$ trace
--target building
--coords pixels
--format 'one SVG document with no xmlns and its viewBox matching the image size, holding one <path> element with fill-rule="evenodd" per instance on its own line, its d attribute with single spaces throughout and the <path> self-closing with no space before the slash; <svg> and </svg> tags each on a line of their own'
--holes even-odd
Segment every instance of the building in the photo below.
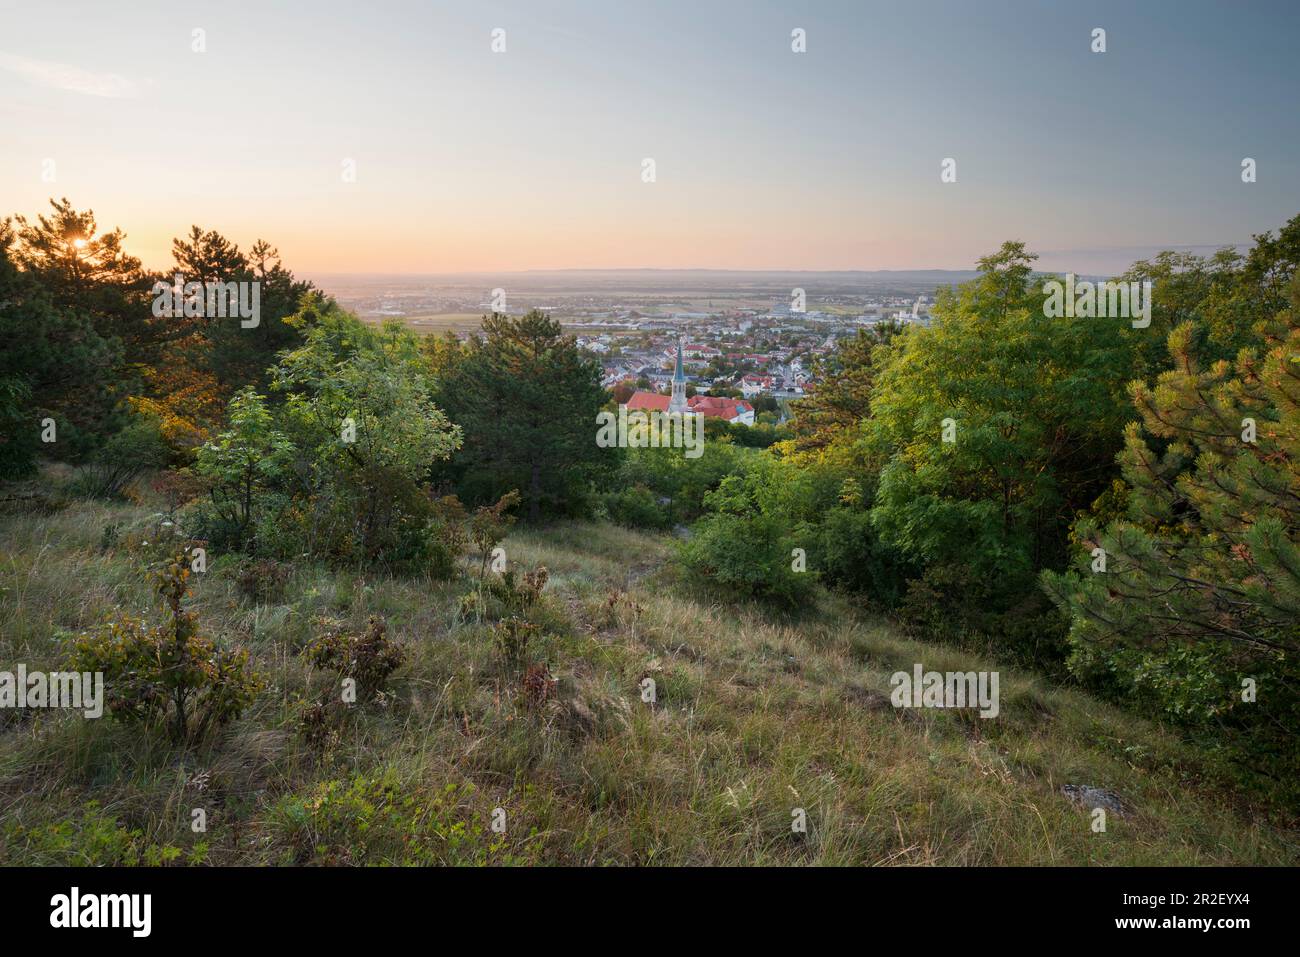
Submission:
<svg viewBox="0 0 1300 957">
<path fill-rule="evenodd" d="M 688 408 L 685 392 L 686 381 L 684 372 L 681 340 L 679 339 L 676 359 L 671 389 L 671 396 L 667 410 L 670 414 L 677 414 L 686 412 Z"/>
<path fill-rule="evenodd" d="M 760 375 L 751 373 L 743 376 L 740 383 L 740 387 L 743 394 L 747 399 L 766 392 L 771 392 L 775 387 L 775 378 L 770 375 Z"/>
<path fill-rule="evenodd" d="M 647 391 L 636 391 L 623 406 L 627 411 L 663 412 L 698 415 L 708 418 L 719 418 L 731 424 L 740 424 L 752 427 L 755 423 L 755 411 L 751 404 L 743 400 L 698 395 L 687 398 L 685 394 L 686 380 L 684 372 L 680 342 L 672 382 L 671 396 Z"/>
<path fill-rule="evenodd" d="M 707 418 L 719 418 L 729 423 L 750 426 L 755 425 L 755 412 L 753 406 L 745 400 L 696 395 L 687 400 L 686 415 L 701 415 Z M 644 391 L 636 391 L 624 406 L 629 412 L 640 411 L 651 412 L 655 411 L 670 412 L 670 396 Z"/>
</svg>

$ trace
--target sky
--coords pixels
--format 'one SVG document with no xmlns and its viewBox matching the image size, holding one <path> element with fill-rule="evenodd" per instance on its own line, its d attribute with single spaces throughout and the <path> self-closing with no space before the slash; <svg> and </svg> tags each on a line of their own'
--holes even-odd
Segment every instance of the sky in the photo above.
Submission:
<svg viewBox="0 0 1300 957">
<path fill-rule="evenodd" d="M 127 233 L 127 248 L 154 269 L 170 265 L 170 240 L 196 224 L 247 245 L 265 237 L 297 273 L 418 273 L 571 268 L 966 269 L 1009 238 L 1025 241 L 1047 269 L 1113 273 L 1160 248 L 1238 245 L 1300 212 L 1300 2 L 1115 2 L 669 0 L 247 2 L 0 0 L 0 215 L 37 214 L 57 195 Z M 1105 29 L 1106 53 L 1091 52 L 1093 28 Z M 1254 158 L 1257 182 L 1242 183 L 1241 163 Z M 944 159 L 955 159 L 956 182 L 940 182 Z M 791 50 L 795 29 L 804 30 L 806 53 Z M 504 30 L 504 52 L 492 51 L 494 30 Z"/>
</svg>

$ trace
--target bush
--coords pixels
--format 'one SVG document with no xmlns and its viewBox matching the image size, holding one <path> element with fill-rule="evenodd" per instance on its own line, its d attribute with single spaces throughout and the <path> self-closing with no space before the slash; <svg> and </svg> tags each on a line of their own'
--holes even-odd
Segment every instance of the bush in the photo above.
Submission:
<svg viewBox="0 0 1300 957">
<path fill-rule="evenodd" d="M 684 448 L 629 448 L 602 501 L 612 520 L 629 526 L 665 529 L 695 521 L 707 511 L 705 499 L 726 477 L 738 474 L 759 454 L 756 450 L 738 447 L 730 441 L 706 441 L 702 454 L 694 458 L 686 457 Z"/>
<path fill-rule="evenodd" d="M 196 534 L 218 546 L 237 548 L 245 546 L 255 531 L 262 515 L 269 511 L 274 514 L 280 510 L 271 508 L 274 498 L 269 494 L 285 481 L 292 450 L 287 438 L 277 427 L 264 398 L 249 387 L 236 393 L 229 403 L 230 428 L 202 446 L 197 452 L 194 474 L 207 485 L 208 497 L 195 509 Z"/>
<path fill-rule="evenodd" d="M 1063 677 L 1067 649 L 1068 619 L 1044 596 L 1031 576 L 1011 576 L 997 581 L 968 566 L 931 565 L 920 578 L 908 582 L 907 591 L 899 609 L 899 617 L 907 632 L 921 639 L 939 641 L 984 652 Z"/>
<path fill-rule="evenodd" d="M 259 604 L 279 599 L 283 594 L 285 588 L 292 574 L 292 566 L 270 559 L 243 559 L 235 569 L 235 581 L 240 592 L 251 601 Z"/>
<path fill-rule="evenodd" d="M 430 382 L 414 336 L 397 328 L 371 329 L 347 314 L 316 303 L 305 303 L 295 322 L 308 327 L 303 346 L 285 354 L 274 371 L 274 389 L 285 394 L 283 405 L 273 411 L 253 389 L 242 390 L 230 402 L 230 428 L 198 450 L 194 471 L 208 482 L 209 497 L 194 508 L 197 534 L 214 543 L 280 559 L 316 556 L 336 564 L 432 570 L 437 574 L 448 574 L 456 556 L 456 535 L 449 535 L 449 502 L 435 499 L 424 484 L 432 462 L 448 457 L 460 443 L 461 433 L 429 399 Z"/>
<path fill-rule="evenodd" d="M 679 546 L 679 558 L 690 571 L 721 587 L 736 597 L 761 599 L 789 607 L 799 606 L 811 597 L 815 572 L 794 570 L 794 550 L 798 544 L 785 522 L 775 515 L 743 516 L 719 512 L 704 519 L 694 525 L 692 538 Z"/>
<path fill-rule="evenodd" d="M 315 786 L 307 795 L 285 797 L 271 812 L 271 826 L 287 840 L 292 863 L 335 865 L 478 865 L 523 863 L 506 850 L 505 839 L 484 828 L 485 812 L 472 813 L 470 805 L 475 793 L 473 785 L 449 783 L 441 788 L 404 792 L 393 770 L 383 770 L 369 774 L 357 774 L 346 781 L 331 780 Z"/>
<path fill-rule="evenodd" d="M 520 502 L 520 494 L 513 490 L 503 495 L 493 506 L 481 506 L 477 508 L 470 522 L 469 536 L 481 553 L 480 578 L 485 575 L 494 550 L 505 537 L 516 518 L 508 512 Z"/>
<path fill-rule="evenodd" d="M 164 866 L 175 861 L 196 865 L 205 863 L 208 850 L 207 841 L 198 841 L 187 853 L 177 846 L 146 843 L 142 831 L 124 827 L 113 817 L 101 811 L 98 803 L 92 801 L 85 805 L 78 816 L 39 826 L 26 826 L 14 821 L 7 822 L 2 832 L 5 840 L 0 842 L 0 863 L 9 864 L 8 852 L 21 849 L 21 855 L 15 855 L 11 863 L 24 866 L 76 866 L 81 867 Z"/>
<path fill-rule="evenodd" d="M 870 512 L 838 507 L 829 510 L 816 533 L 817 553 L 817 566 L 827 584 L 863 593 L 886 607 L 896 607 L 905 592 L 907 575 L 915 570 L 893 550 L 880 542 L 872 526 Z"/>
<path fill-rule="evenodd" d="M 549 578 L 549 570 L 544 566 L 540 566 L 530 572 L 525 572 L 520 580 L 515 568 L 507 568 L 499 577 L 486 579 L 483 584 L 486 595 L 500 604 L 507 613 L 527 614 L 539 600 Z"/>
<path fill-rule="evenodd" d="M 507 666 L 516 669 L 526 660 L 528 644 L 531 638 L 538 630 L 537 626 L 521 618 L 511 617 L 497 623 L 493 632 L 495 642 Z"/>
<path fill-rule="evenodd" d="M 327 632 L 316 639 L 308 649 L 309 658 L 316 667 L 334 669 L 341 677 L 355 680 L 359 700 L 371 700 L 383 691 L 390 675 L 403 663 L 405 656 L 403 649 L 387 638 L 387 625 L 382 617 L 372 616 L 365 632 L 357 636 L 341 631 Z"/>
<path fill-rule="evenodd" d="M 109 623 L 96 633 L 82 635 L 76 640 L 69 668 L 76 671 L 103 672 L 108 711 L 117 719 L 149 726 L 165 722 L 175 742 L 186 743 L 200 739 L 207 731 L 237 718 L 262 688 L 261 680 L 250 668 L 246 650 L 225 650 L 198 633 L 196 616 L 182 608 L 190 574 L 187 552 L 177 552 L 156 571 L 156 587 L 170 614 L 170 620 L 149 629 L 142 621 L 124 618 Z"/>
<path fill-rule="evenodd" d="M 430 546 L 426 570 L 433 578 L 448 579 L 455 575 L 457 562 L 466 551 L 469 543 L 465 509 L 457 496 L 450 495 L 439 499 L 433 504 L 430 528 Z"/>
<path fill-rule="evenodd" d="M 665 530 L 672 527 L 672 514 L 650 488 L 641 483 L 607 493 L 602 497 L 607 516 L 613 522 L 627 527 Z"/>
<path fill-rule="evenodd" d="M 144 474 L 165 464 L 168 452 L 156 419 L 136 414 L 125 428 L 108 439 L 103 446 L 93 453 L 88 463 L 80 469 L 69 485 L 69 490 L 74 494 L 90 498 L 107 499 L 120 499 L 131 485 Z"/>
</svg>

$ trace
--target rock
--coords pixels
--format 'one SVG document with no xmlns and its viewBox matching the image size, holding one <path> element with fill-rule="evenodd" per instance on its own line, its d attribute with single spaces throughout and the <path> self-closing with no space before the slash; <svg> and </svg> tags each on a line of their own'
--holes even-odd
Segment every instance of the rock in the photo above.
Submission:
<svg viewBox="0 0 1300 957">
<path fill-rule="evenodd" d="M 847 685 L 844 690 L 843 697 L 849 703 L 869 711 L 883 710 L 891 707 L 891 702 L 888 696 L 880 692 L 853 685 Z"/>
<path fill-rule="evenodd" d="M 1061 787 L 1061 792 L 1074 803 L 1090 810 L 1100 808 L 1122 817 L 1126 815 L 1127 809 L 1120 797 L 1112 791 L 1087 785 L 1066 784 Z"/>
</svg>

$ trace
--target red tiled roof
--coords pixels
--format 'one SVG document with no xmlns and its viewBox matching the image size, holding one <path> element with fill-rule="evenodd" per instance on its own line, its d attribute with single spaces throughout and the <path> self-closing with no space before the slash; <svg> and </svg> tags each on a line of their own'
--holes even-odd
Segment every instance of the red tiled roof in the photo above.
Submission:
<svg viewBox="0 0 1300 957">
<path fill-rule="evenodd" d="M 638 390 L 629 399 L 626 406 L 629 411 L 641 410 L 654 411 L 652 410 L 667 411 L 670 403 L 670 396 Z"/>
<path fill-rule="evenodd" d="M 706 417 L 721 418 L 729 421 L 740 415 L 753 410 L 753 406 L 744 400 L 697 395 L 687 399 L 688 408 Z M 625 407 L 630 411 L 667 411 L 670 403 L 670 396 L 644 391 L 637 391 L 628 400 Z"/>
<path fill-rule="evenodd" d="M 742 400 L 697 395 L 688 401 L 692 411 L 696 411 L 707 417 L 715 417 L 730 420 L 747 411 L 752 411 L 752 406 Z"/>
</svg>

